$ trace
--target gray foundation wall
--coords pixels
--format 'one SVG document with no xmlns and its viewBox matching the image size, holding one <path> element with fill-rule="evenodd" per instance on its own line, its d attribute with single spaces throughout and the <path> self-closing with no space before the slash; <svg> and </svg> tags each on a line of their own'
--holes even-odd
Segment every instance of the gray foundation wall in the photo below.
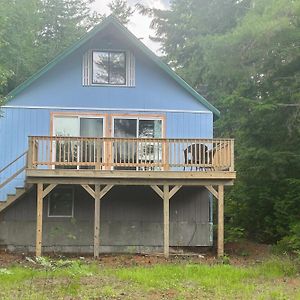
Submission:
<svg viewBox="0 0 300 300">
<path fill-rule="evenodd" d="M 101 201 L 101 226 L 100 230 L 101 252 L 142 252 L 161 251 L 163 244 L 163 202 L 150 187 L 136 186 L 115 186 Z M 43 233 L 43 252 L 52 251 L 78 253 L 88 253 L 93 251 L 94 200 L 79 186 L 74 186 L 75 191 L 74 208 L 74 218 L 54 217 L 48 217 L 48 199 L 44 198 Z M 210 212 L 208 191 L 200 187 L 183 187 L 170 201 L 170 246 L 212 246 L 212 225 L 209 219 Z M 36 193 L 34 189 L 5 211 L 0 214 L 0 247 L 13 251 L 35 251 L 36 219 Z"/>
</svg>

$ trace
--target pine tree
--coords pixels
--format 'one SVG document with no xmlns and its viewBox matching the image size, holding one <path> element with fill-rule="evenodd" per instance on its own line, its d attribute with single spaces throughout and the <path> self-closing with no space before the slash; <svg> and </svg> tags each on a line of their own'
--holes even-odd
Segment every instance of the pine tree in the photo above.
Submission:
<svg viewBox="0 0 300 300">
<path fill-rule="evenodd" d="M 112 14 L 116 17 L 117 17 L 120 22 L 125 25 L 129 23 L 131 15 L 132 16 L 134 12 L 134 11 L 129 5 L 128 7 L 127 1 L 123 0 L 113 0 L 108 6 Z"/>
</svg>

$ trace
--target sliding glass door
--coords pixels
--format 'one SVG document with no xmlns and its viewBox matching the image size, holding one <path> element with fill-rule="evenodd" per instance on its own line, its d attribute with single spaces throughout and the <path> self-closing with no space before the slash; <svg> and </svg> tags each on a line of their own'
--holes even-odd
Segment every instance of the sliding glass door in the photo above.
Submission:
<svg viewBox="0 0 300 300">
<path fill-rule="evenodd" d="M 102 163 L 103 157 L 103 143 L 95 139 L 87 140 L 89 139 L 81 141 L 80 147 L 81 151 L 80 154 L 80 158 L 79 158 L 81 162 L 91 163 L 98 162 Z M 103 131 L 104 133 L 103 126 L 103 119 L 97 118 L 92 118 L 80 117 L 80 137 L 84 137 L 99 138 L 103 137 Z M 81 166 L 80 169 L 95 168 L 92 166 Z"/>
<path fill-rule="evenodd" d="M 103 137 L 104 129 L 104 121 L 102 117 L 78 116 L 55 116 L 53 120 L 53 132 L 55 136 L 66 137 L 65 139 L 56 140 L 52 146 L 53 152 L 53 159 L 55 162 L 59 162 L 60 166 L 56 166 L 56 168 L 73 168 L 77 169 L 82 168 L 94 168 L 94 163 L 96 159 L 102 161 L 103 155 L 103 145 L 97 140 L 92 138 L 99 138 Z M 67 137 L 82 137 L 87 139 L 68 139 Z M 83 166 L 83 162 L 91 166 Z M 81 164 L 75 165 L 76 162 Z"/>
<path fill-rule="evenodd" d="M 131 167 L 130 164 L 139 162 L 152 163 L 161 161 L 162 155 L 162 150 L 161 143 L 157 142 L 145 142 L 145 140 L 138 140 L 130 139 L 127 141 L 119 141 L 114 143 L 113 155 L 115 163 L 128 164 L 129 167 L 115 167 L 115 169 L 136 169 L 136 167 Z M 162 138 L 162 119 L 150 119 L 135 117 L 125 118 L 127 117 L 115 117 L 113 120 L 113 133 L 114 137 L 127 138 Z"/>
</svg>

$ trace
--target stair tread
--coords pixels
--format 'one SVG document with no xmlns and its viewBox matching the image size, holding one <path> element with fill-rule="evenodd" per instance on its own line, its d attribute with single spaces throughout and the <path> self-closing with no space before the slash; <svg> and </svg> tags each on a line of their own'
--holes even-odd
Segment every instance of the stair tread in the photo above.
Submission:
<svg viewBox="0 0 300 300">
<path fill-rule="evenodd" d="M 0 211 L 1 211 L 12 204 L 13 203 L 20 197 L 25 193 L 30 190 L 31 186 L 30 184 L 28 187 L 23 186 L 19 186 L 15 187 L 15 193 L 9 193 L 6 195 L 6 199 L 3 201 L 0 200 Z"/>
</svg>

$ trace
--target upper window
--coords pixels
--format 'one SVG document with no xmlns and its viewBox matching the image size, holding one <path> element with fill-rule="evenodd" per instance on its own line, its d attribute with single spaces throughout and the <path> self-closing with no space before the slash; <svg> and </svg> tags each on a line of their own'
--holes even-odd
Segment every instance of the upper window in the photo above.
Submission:
<svg viewBox="0 0 300 300">
<path fill-rule="evenodd" d="M 125 52 L 121 52 L 113 51 L 115 52 L 107 51 L 93 51 L 92 59 L 93 61 L 93 65 L 92 80 L 93 84 L 101 84 L 122 85 L 126 85 L 126 57 Z"/>
<path fill-rule="evenodd" d="M 129 51 L 111 50 L 90 50 L 85 53 L 83 60 L 83 86 L 89 86 L 93 85 L 96 86 L 135 86 L 135 59 L 133 53 Z"/>
</svg>

